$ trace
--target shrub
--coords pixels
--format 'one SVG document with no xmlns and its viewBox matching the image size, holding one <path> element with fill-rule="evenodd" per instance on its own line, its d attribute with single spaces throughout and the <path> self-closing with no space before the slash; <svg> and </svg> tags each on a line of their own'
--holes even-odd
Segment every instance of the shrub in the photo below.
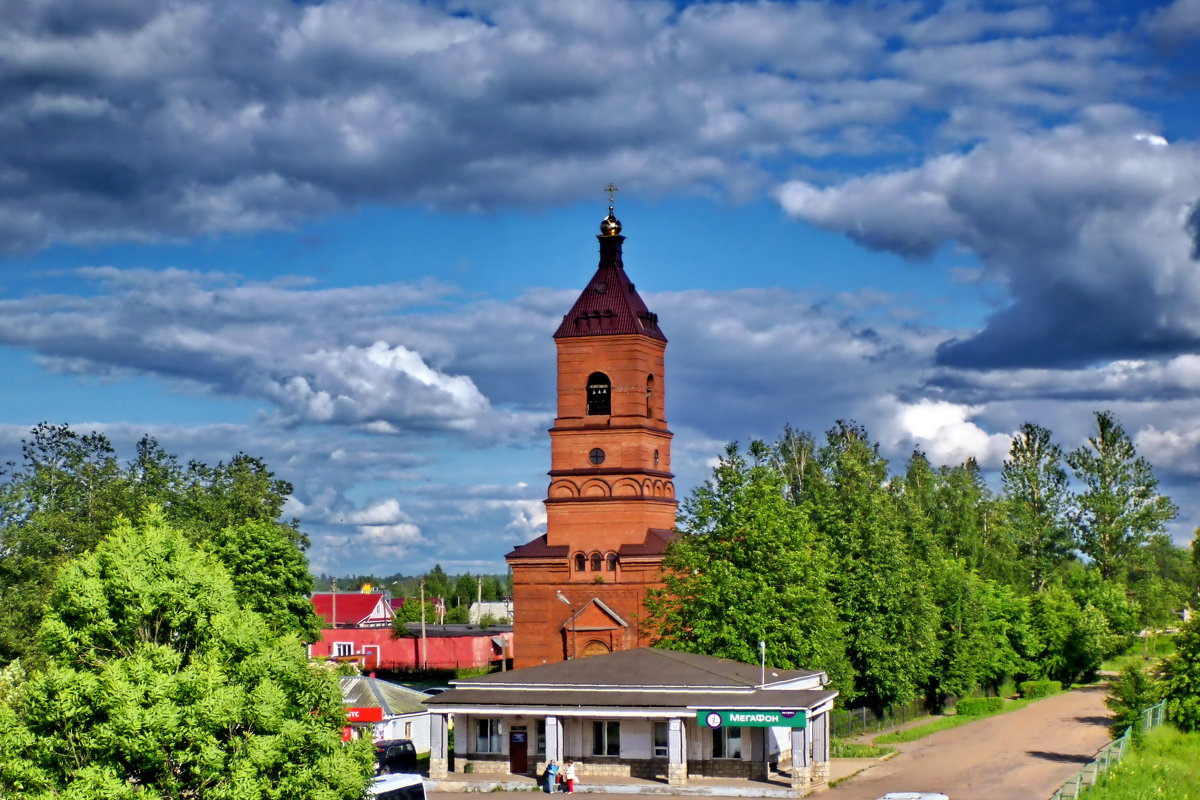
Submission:
<svg viewBox="0 0 1200 800">
<path fill-rule="evenodd" d="M 1061 682 L 1054 680 L 1030 680 L 1019 683 L 1019 691 L 1022 697 L 1028 699 L 1033 699 L 1045 697 L 1062 691 L 1062 686 Z"/>
<path fill-rule="evenodd" d="M 956 707 L 956 713 L 960 716 L 978 716 L 997 713 L 1003 710 L 1004 700 L 998 697 L 985 697 L 983 698 L 964 698 L 959 700 Z"/>
<path fill-rule="evenodd" d="M 1113 713 L 1113 720 L 1109 727 L 1113 739 L 1119 738 L 1127 730 L 1131 730 L 1131 736 L 1135 745 L 1140 745 L 1143 735 L 1143 711 L 1157 702 L 1161 693 L 1160 686 L 1135 663 L 1124 668 L 1118 677 L 1111 682 L 1109 697 L 1105 700 L 1106 705 Z"/>
</svg>

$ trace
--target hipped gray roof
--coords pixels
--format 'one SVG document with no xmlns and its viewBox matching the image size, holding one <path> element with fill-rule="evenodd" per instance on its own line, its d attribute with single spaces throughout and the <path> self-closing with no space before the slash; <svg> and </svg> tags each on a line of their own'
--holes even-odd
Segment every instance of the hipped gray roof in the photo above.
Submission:
<svg viewBox="0 0 1200 800">
<path fill-rule="evenodd" d="M 429 707 L 497 706 L 624 707 L 721 707 L 736 708 L 775 707 L 813 708 L 832 699 L 838 693 L 824 688 L 825 676 L 821 671 L 766 668 L 764 681 L 762 667 L 721 658 L 652 648 L 636 649 L 454 681 L 455 688 L 428 700 Z M 803 688 L 765 688 L 808 678 Z"/>
<path fill-rule="evenodd" d="M 429 699 L 427 695 L 399 685 L 373 678 L 358 676 L 354 677 L 347 676 L 339 678 L 344 704 L 352 708 L 382 708 L 385 716 L 397 716 L 407 714 L 427 712 L 425 701 Z"/>
</svg>

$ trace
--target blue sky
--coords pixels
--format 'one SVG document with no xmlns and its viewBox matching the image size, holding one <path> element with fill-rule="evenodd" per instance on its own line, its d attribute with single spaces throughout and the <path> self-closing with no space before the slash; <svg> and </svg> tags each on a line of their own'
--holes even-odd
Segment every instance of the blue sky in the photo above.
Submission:
<svg viewBox="0 0 1200 800">
<path fill-rule="evenodd" d="M 1184 543 L 1200 517 L 1200 3 L 899 3 L 409 2 L 401 0 L 26 3 L 0 0 L 0 143 L 0 457 L 16 458 L 21 438 L 42 419 L 105 432 L 125 452 L 145 432 L 182 457 L 217 461 L 240 450 L 261 456 L 297 488 L 289 507 L 312 537 L 316 572 L 501 571 L 503 553 L 541 532 L 554 384 L 552 331 L 594 269 L 607 182 L 616 181 L 628 271 L 670 338 L 666 392 L 680 490 L 696 485 L 726 441 L 776 436 L 787 423 L 819 434 L 841 417 L 865 423 L 897 470 L 915 446 L 939 463 L 1002 464 L 1013 431 L 1027 419 L 1049 427 L 1068 450 L 1085 441 L 1095 409 L 1114 410 L 1182 510 L 1172 533 Z"/>
</svg>

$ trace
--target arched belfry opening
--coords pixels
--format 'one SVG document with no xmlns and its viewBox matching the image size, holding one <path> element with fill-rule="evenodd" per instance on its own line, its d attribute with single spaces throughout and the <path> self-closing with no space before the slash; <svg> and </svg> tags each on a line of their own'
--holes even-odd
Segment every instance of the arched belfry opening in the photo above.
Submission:
<svg viewBox="0 0 1200 800">
<path fill-rule="evenodd" d="M 587 414 L 591 416 L 598 415 L 611 415 L 611 382 L 608 376 L 601 372 L 594 372 L 587 378 Z"/>
</svg>

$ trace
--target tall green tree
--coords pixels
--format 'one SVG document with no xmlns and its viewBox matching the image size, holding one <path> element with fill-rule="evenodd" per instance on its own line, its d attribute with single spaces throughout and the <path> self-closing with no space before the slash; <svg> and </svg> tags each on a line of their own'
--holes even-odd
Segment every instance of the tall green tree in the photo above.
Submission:
<svg viewBox="0 0 1200 800">
<path fill-rule="evenodd" d="M 1135 447 L 1112 413 L 1106 411 L 1095 413 L 1097 432 L 1087 443 L 1069 454 L 1066 460 L 1084 489 L 1076 498 L 1077 507 L 1073 515 L 1080 550 L 1093 561 L 1106 580 L 1120 575 L 1133 564 L 1141 547 L 1152 534 L 1162 532 L 1166 523 L 1175 518 L 1178 510 L 1167 497 L 1158 493 L 1158 482 L 1149 463 L 1137 455 Z"/>
<path fill-rule="evenodd" d="M 1183 625 L 1175 639 L 1176 651 L 1164 664 L 1164 693 L 1167 700 L 1167 714 L 1177 726 L 1186 731 L 1200 731 L 1200 615 L 1196 615 Z"/>
<path fill-rule="evenodd" d="M 0 795 L 45 800 L 56 797 L 238 800 L 251 797 L 268 799 L 359 800 L 373 768 L 369 744 L 347 746 L 341 740 L 344 712 L 336 675 L 309 663 L 303 646 L 294 635 L 277 636 L 259 615 L 238 605 L 236 592 L 222 563 L 165 522 L 162 513 L 154 509 L 137 528 L 124 521 L 89 554 L 64 567 L 53 589 L 38 641 L 49 662 L 45 671 L 35 672 L 0 705 Z"/>
<path fill-rule="evenodd" d="M 707 481 L 683 501 L 680 518 L 681 536 L 670 545 L 664 560 L 664 589 L 649 592 L 647 630 L 665 647 L 751 662 L 759 660 L 759 642 L 765 642 L 767 661 L 776 667 L 822 669 L 845 694 L 853 695 L 853 683 L 836 609 L 827 585 L 830 564 L 827 551 L 803 512 L 784 498 L 785 482 L 780 472 L 770 464 L 767 446 L 755 441 L 750 447 L 751 463 L 731 444 Z"/>
<path fill-rule="evenodd" d="M 90 550 L 123 519 L 135 520 L 149 503 L 158 504 L 171 524 L 220 554 L 245 599 L 258 609 L 272 608 L 270 619 L 287 629 L 315 636 L 316 626 L 307 596 L 312 591 L 305 553 L 310 541 L 294 525 L 279 519 L 292 485 L 275 477 L 261 460 L 242 454 L 212 466 L 194 461 L 183 467 L 151 437 L 139 441 L 134 458 L 122 467 L 109 440 L 99 433 L 79 434 L 66 425 L 36 425 L 22 445 L 22 461 L 0 476 L 0 663 L 30 654 L 49 590 L 61 565 Z"/>
<path fill-rule="evenodd" d="M 804 505 L 823 540 L 828 542 L 834 558 L 831 585 L 846 635 L 846 648 L 856 675 L 856 689 L 866 702 L 879 710 L 895 702 L 906 702 L 919 694 L 930 676 L 938 650 L 939 612 L 928 594 L 928 565 L 914 555 L 896 499 L 889 487 L 887 464 L 870 441 L 865 429 L 853 423 L 840 422 L 827 433 L 827 441 L 818 454 L 821 478 L 812 480 Z"/>
<path fill-rule="evenodd" d="M 1004 509 L 1008 525 L 1026 573 L 1026 587 L 1039 592 L 1058 568 L 1071 559 L 1074 546 L 1068 516 L 1071 498 L 1061 448 L 1053 442 L 1051 431 L 1026 421 L 1015 435 L 1001 474 Z"/>
</svg>

